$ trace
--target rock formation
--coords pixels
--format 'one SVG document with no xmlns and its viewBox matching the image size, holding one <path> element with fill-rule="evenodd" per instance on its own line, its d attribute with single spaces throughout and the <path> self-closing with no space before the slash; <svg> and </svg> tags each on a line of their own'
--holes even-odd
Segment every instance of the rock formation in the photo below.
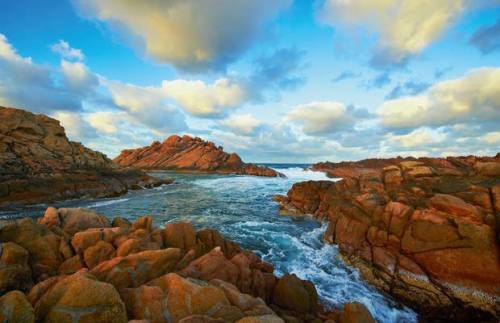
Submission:
<svg viewBox="0 0 500 323">
<path fill-rule="evenodd" d="M 58 121 L 44 115 L 38 115 L 19 109 L 0 107 L 0 206 L 12 203 L 37 203 L 86 196 L 99 197 L 122 194 L 128 189 L 158 185 L 162 182 L 134 169 L 121 169 L 103 154 L 89 149 L 78 143 L 69 141 L 66 136 L 65 131 Z"/>
<path fill-rule="evenodd" d="M 415 309 L 425 318 L 467 322 L 480 321 L 497 321 L 500 317 L 500 235 L 500 154 L 495 157 L 469 157 L 369 160 L 356 163 L 325 163 L 314 165 L 315 169 L 326 170 L 331 177 L 344 177 L 339 181 L 311 181 L 294 184 L 286 196 L 277 196 L 276 200 L 280 203 L 281 212 L 291 214 L 309 214 L 330 224 L 324 235 L 325 241 L 337 244 L 345 259 L 360 270 L 361 275 L 369 282 Z"/>
<path fill-rule="evenodd" d="M 218 147 L 212 142 L 207 142 L 198 137 L 194 138 L 186 135 L 182 137 L 174 135 L 169 137 L 162 143 L 155 141 L 149 146 L 136 149 L 123 150 L 119 156 L 114 159 L 116 163 L 122 166 L 132 166 L 143 169 L 171 170 L 191 172 L 224 173 L 275 177 L 283 175 L 269 168 L 245 163 L 241 159 L 236 153 L 227 154 L 222 147 Z"/>
<path fill-rule="evenodd" d="M 197 231 L 187 222 L 169 223 L 163 229 L 152 226 L 152 216 L 142 217 L 132 223 L 120 217 L 110 221 L 105 217 L 86 209 L 62 209 L 48 208 L 43 217 L 37 220 L 26 218 L 5 223 L 0 229 L 0 322 L 125 322 L 133 320 L 156 323 L 214 322 L 373 322 L 373 318 L 364 306 L 358 303 L 346 304 L 342 310 L 327 311 L 320 305 L 314 285 L 295 276 L 287 274 L 280 278 L 273 274 L 273 266 L 263 261 L 253 253 L 224 238 L 216 230 L 206 229 Z"/>
</svg>

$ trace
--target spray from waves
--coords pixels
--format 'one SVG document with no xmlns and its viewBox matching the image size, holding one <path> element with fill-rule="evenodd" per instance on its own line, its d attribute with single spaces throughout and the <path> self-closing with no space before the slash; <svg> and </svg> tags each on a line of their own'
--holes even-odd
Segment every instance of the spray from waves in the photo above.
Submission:
<svg viewBox="0 0 500 323">
<path fill-rule="evenodd" d="M 299 167 L 293 167 L 291 168 L 273 168 L 277 171 L 282 173 L 287 176 L 289 180 L 297 181 L 314 180 L 334 180 L 334 179 L 327 177 L 325 173 Z"/>
<path fill-rule="evenodd" d="M 333 308 L 345 303 L 355 301 L 363 303 L 379 322 L 399 323 L 404 322 L 417 322 L 416 314 L 412 311 L 399 305 L 385 297 L 379 292 L 362 281 L 357 270 L 348 266 L 339 258 L 338 247 L 323 243 L 322 238 L 327 225 L 325 224 L 313 230 L 298 232 L 291 232 L 283 227 L 283 224 L 263 222 L 260 227 L 258 222 L 242 222 L 234 225 L 230 230 L 237 230 L 241 236 L 259 240 L 266 244 L 266 252 L 258 254 L 265 260 L 276 265 L 275 272 L 279 275 L 289 272 L 295 274 L 303 279 L 311 280 L 315 285 L 322 301 L 325 306 Z M 291 222 L 288 226 L 294 226 Z"/>
</svg>

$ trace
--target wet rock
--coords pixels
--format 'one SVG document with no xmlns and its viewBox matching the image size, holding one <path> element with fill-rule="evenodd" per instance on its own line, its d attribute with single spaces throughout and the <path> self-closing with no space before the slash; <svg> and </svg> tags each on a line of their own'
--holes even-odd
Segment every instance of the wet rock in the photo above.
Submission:
<svg viewBox="0 0 500 323">
<path fill-rule="evenodd" d="M 329 243 L 336 243 L 345 260 L 359 269 L 363 278 L 385 292 L 390 293 L 406 304 L 416 309 L 425 319 L 438 320 L 470 321 L 493 320 L 500 316 L 500 308 L 497 299 L 500 294 L 499 237 L 498 195 L 500 184 L 500 177 L 494 175 L 500 155 L 493 157 L 405 158 L 382 159 L 371 159 L 358 162 L 322 163 L 312 166 L 317 170 L 325 171 L 331 176 L 344 176 L 342 181 L 311 181 L 294 184 L 286 196 L 279 199 L 280 209 L 292 209 L 303 214 L 312 214 L 315 218 L 329 222 L 323 239 Z"/>
</svg>

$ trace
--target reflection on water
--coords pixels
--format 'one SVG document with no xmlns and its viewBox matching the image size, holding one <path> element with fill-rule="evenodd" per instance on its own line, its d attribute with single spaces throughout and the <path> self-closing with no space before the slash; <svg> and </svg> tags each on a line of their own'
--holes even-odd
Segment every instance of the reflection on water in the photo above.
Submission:
<svg viewBox="0 0 500 323">
<path fill-rule="evenodd" d="M 265 260 L 274 264 L 277 274 L 292 272 L 304 279 L 308 279 L 314 282 L 325 305 L 335 307 L 350 301 L 364 302 L 379 322 L 416 322 L 415 312 L 400 306 L 360 280 L 357 271 L 347 266 L 337 257 L 338 251 L 336 247 L 324 244 L 320 238 L 326 227 L 308 217 L 302 218 L 283 217 L 278 215 L 277 204 L 270 198 L 275 194 L 285 194 L 293 183 L 305 180 L 329 180 L 323 173 L 308 171 L 296 166 L 274 165 L 275 169 L 287 175 L 287 179 L 228 175 L 203 175 L 177 174 L 169 172 L 154 173 L 154 176 L 175 178 L 176 183 L 149 190 L 135 191 L 120 197 L 111 199 L 75 200 L 56 204 L 57 207 L 82 207 L 91 208 L 110 217 L 121 216 L 133 220 L 140 215 L 153 215 L 155 225 L 162 225 L 168 222 L 183 220 L 191 221 L 197 228 L 211 227 L 219 230 L 227 237 L 237 242 L 245 248 L 253 250 Z M 28 209 L 0 212 L 0 218 L 23 216 L 40 216 L 47 205 L 39 205 Z"/>
</svg>

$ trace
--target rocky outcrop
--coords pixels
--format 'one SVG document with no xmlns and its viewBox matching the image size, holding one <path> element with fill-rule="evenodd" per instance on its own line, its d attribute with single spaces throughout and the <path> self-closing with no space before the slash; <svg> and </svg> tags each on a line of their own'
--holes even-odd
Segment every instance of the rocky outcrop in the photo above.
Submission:
<svg viewBox="0 0 500 323">
<path fill-rule="evenodd" d="M 282 212 L 295 215 L 308 214 L 329 223 L 324 236 L 325 241 L 337 244 L 344 258 L 358 269 L 366 280 L 384 291 L 393 295 L 415 309 L 424 317 L 466 322 L 488 320 L 495 321 L 500 318 L 500 263 L 499 259 L 500 191 L 500 155 L 488 158 L 462 157 L 409 160 L 399 159 L 362 161 L 358 163 L 325 164 L 315 165 L 315 169 L 326 169 L 332 177 L 345 177 L 339 181 L 311 181 L 294 184 L 286 196 L 276 196 Z"/>
<path fill-rule="evenodd" d="M 123 150 L 119 156 L 114 159 L 116 163 L 122 166 L 132 166 L 143 169 L 168 170 L 191 172 L 235 174 L 275 177 L 283 175 L 270 168 L 244 163 L 236 153 L 225 153 L 222 147 L 218 147 L 212 142 L 207 142 L 198 137 L 194 138 L 186 135 L 182 137 L 174 135 L 169 137 L 162 143 L 155 141 L 149 146 L 136 149 Z"/>
<path fill-rule="evenodd" d="M 273 266 L 263 261 L 255 254 L 222 237 L 216 230 L 207 229 L 198 231 L 188 222 L 169 223 L 163 229 L 154 227 L 150 216 L 138 218 L 133 224 L 122 218 L 108 219 L 89 210 L 48 208 L 43 216 L 36 221 L 27 218 L 5 223 L 0 229 L 0 321 L 17 322 L 161 322 L 330 322 L 337 321 L 343 315 L 349 318 L 343 322 L 356 322 L 351 318 L 357 313 L 371 317 L 364 307 L 356 310 L 326 311 L 319 302 L 316 290 L 312 283 L 287 274 L 280 278 L 273 274 Z"/>
<path fill-rule="evenodd" d="M 78 143 L 69 141 L 63 128 L 58 121 L 44 115 L 38 115 L 19 109 L 0 107 L 0 205 L 4 206 L 13 203 L 38 203 L 86 196 L 99 197 L 112 196 L 125 193 L 129 189 L 135 189 L 160 185 L 164 182 L 147 175 L 139 170 L 120 168 L 103 154 L 89 149 Z"/>
</svg>

